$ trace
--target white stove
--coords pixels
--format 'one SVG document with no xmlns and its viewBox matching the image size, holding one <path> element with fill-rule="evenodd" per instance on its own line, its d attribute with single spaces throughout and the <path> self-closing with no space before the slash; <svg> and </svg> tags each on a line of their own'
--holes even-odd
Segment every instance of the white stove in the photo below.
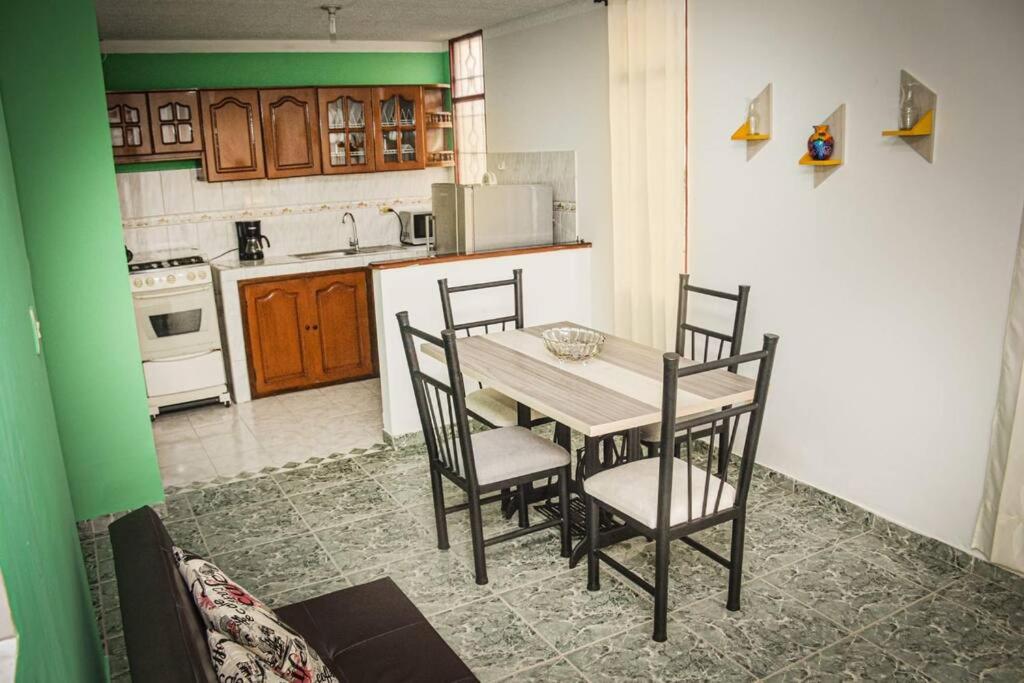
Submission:
<svg viewBox="0 0 1024 683">
<path fill-rule="evenodd" d="M 137 255 L 129 264 L 129 279 L 135 308 L 138 334 L 151 416 L 155 418 L 163 407 L 215 398 L 225 405 L 230 405 L 230 396 L 227 391 L 221 339 L 210 267 L 198 252 L 189 250 Z"/>
</svg>

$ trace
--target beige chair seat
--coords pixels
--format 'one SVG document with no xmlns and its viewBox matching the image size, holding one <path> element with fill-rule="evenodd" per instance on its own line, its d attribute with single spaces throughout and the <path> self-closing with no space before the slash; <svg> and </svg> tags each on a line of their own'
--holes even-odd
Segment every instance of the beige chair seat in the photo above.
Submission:
<svg viewBox="0 0 1024 683">
<path fill-rule="evenodd" d="M 509 427 L 518 425 L 517 406 L 516 401 L 498 391 L 491 388 L 484 388 L 467 394 L 465 398 L 468 411 L 485 420 L 496 427 Z M 531 409 L 531 420 L 542 419 L 543 415 Z"/>
<path fill-rule="evenodd" d="M 544 438 L 523 427 L 511 426 L 479 432 L 472 435 L 473 451 L 478 483 L 482 486 L 568 465 L 570 461 L 569 453 L 565 450 Z"/>
<path fill-rule="evenodd" d="M 586 479 L 584 483 L 585 492 L 606 504 L 652 529 L 657 526 L 657 505 L 658 499 L 660 458 L 647 458 L 602 471 Z M 687 508 L 692 519 L 696 520 L 703 516 L 704 493 L 707 474 L 705 470 L 696 466 L 690 466 L 691 495 L 687 496 L 687 467 L 684 461 L 676 460 L 673 468 L 670 522 L 672 526 L 688 521 Z M 712 475 L 708 483 L 707 514 L 713 513 L 718 490 L 722 489 L 718 510 L 725 510 L 734 503 L 736 492 L 733 486 Z"/>
</svg>

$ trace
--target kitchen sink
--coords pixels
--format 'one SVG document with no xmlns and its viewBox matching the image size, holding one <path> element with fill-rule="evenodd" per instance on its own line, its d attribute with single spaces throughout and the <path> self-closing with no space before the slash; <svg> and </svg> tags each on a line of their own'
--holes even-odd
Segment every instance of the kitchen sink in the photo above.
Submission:
<svg viewBox="0 0 1024 683">
<path fill-rule="evenodd" d="M 360 252 L 355 249 L 336 249 L 332 250 L 328 250 L 304 253 L 294 254 L 291 256 L 301 259 L 316 259 L 335 258 L 345 256 L 355 255 Z"/>
<path fill-rule="evenodd" d="M 334 258 L 362 254 L 370 254 L 391 251 L 396 251 L 404 248 L 398 245 L 378 245 L 358 248 L 338 249 L 303 253 L 291 255 L 294 257 L 308 260 Z"/>
</svg>

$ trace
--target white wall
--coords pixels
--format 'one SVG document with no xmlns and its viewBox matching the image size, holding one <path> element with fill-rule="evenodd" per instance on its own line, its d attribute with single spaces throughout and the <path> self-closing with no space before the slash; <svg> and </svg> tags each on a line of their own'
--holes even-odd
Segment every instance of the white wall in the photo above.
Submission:
<svg viewBox="0 0 1024 683">
<path fill-rule="evenodd" d="M 765 464 L 877 512 L 898 523 L 961 548 L 968 548 L 980 497 L 1000 360 L 1013 256 L 1024 197 L 1024 136 L 1020 135 L 1024 98 L 1024 3 L 1014 0 L 803 1 L 706 0 L 690 2 L 690 267 L 695 283 L 724 288 L 743 282 L 752 285 L 746 348 L 759 346 L 762 332 L 777 332 L 782 336 L 759 459 Z M 901 141 L 881 138 L 881 130 L 895 127 L 899 68 L 904 68 L 938 93 L 935 164 L 928 164 Z M 815 190 L 809 168 L 796 165 L 813 125 L 844 101 L 847 105 L 847 162 Z M 744 117 L 746 102 L 769 81 L 774 83 L 774 138 L 748 163 L 743 144 L 728 139 Z"/>
<path fill-rule="evenodd" d="M 524 321 L 527 326 L 568 320 L 582 325 L 591 325 L 591 297 L 588 289 L 576 284 L 590 278 L 592 249 L 578 248 L 487 258 L 452 261 L 373 271 L 374 301 L 384 429 L 389 435 L 398 436 L 421 431 L 396 315 L 399 311 L 409 311 L 411 326 L 436 335 L 444 328 L 437 279 L 447 278 L 452 285 L 508 279 L 516 268 L 522 268 Z M 512 289 L 508 287 L 500 290 L 487 290 L 457 294 L 452 296 L 453 314 L 456 320 L 480 320 L 513 311 Z M 426 372 L 445 372 L 421 353 L 421 363 Z"/>
<path fill-rule="evenodd" d="M 594 305 L 594 326 L 610 329 L 612 322 L 612 263 L 609 149 L 607 24 L 605 7 L 586 1 L 518 22 L 483 31 L 487 113 L 488 152 L 510 152 L 560 150 L 574 150 L 577 154 L 577 228 L 581 238 L 592 243 L 593 266 L 590 283 Z"/>
</svg>

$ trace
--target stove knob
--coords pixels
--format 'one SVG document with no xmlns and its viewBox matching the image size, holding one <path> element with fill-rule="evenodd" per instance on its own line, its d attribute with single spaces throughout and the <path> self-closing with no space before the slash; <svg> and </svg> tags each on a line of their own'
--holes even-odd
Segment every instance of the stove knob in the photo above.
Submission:
<svg viewBox="0 0 1024 683">
<path fill-rule="evenodd" d="M 154 279 L 151 277 L 147 277 L 145 280 L 145 284 L 148 286 L 153 286 L 154 284 Z"/>
<path fill-rule="evenodd" d="M 206 271 L 200 271 L 198 277 L 199 275 L 199 279 L 203 280 L 206 279 L 207 275 Z"/>
<path fill-rule="evenodd" d="M 196 278 L 196 273 L 193 271 L 189 271 L 187 274 L 187 279 L 190 281 L 194 281 Z"/>
<path fill-rule="evenodd" d="M 141 287 L 143 283 L 143 281 L 139 278 L 135 278 L 133 281 L 133 286 L 136 287 Z"/>
<path fill-rule="evenodd" d="M 166 280 L 168 284 L 172 284 L 176 281 L 176 277 L 172 274 L 169 274 L 166 279 Z"/>
</svg>

